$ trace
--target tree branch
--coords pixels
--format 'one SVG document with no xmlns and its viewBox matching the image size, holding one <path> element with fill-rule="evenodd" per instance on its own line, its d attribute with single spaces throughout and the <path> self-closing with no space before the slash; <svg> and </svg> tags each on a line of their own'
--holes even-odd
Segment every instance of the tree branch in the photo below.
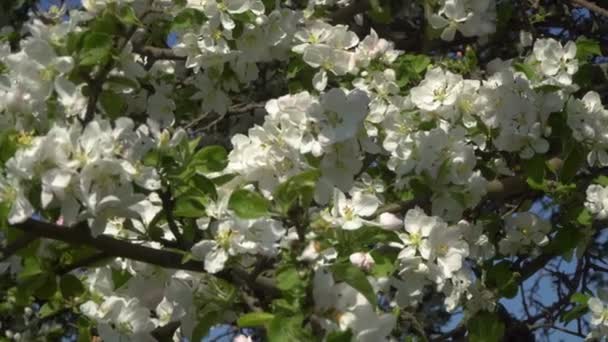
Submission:
<svg viewBox="0 0 608 342">
<path fill-rule="evenodd" d="M 167 223 L 179 246 L 186 249 L 186 245 L 180 232 L 174 217 L 173 212 L 175 205 L 170 188 L 165 191 L 159 194 L 162 202 L 163 211 L 165 212 Z"/>
<path fill-rule="evenodd" d="M 94 237 L 90 235 L 88 227 L 84 224 L 80 224 L 74 227 L 65 227 L 28 218 L 25 222 L 11 226 L 20 230 L 37 236 L 61 241 L 73 244 L 90 246 L 104 252 L 109 256 L 126 258 L 172 269 L 179 269 L 200 272 L 204 271 L 204 263 L 192 260 L 182 263 L 183 255 L 176 252 L 152 248 L 117 239 L 107 235 L 101 235 Z"/>
<path fill-rule="evenodd" d="M 143 55 L 147 56 L 155 60 L 168 60 L 185 61 L 187 57 L 176 55 L 172 49 L 166 48 L 162 48 L 150 46 L 144 46 L 140 47 L 134 47 L 134 52 Z"/>
<path fill-rule="evenodd" d="M 10 226 L 36 236 L 78 245 L 84 245 L 98 249 L 110 257 L 120 257 L 155 265 L 170 269 L 177 269 L 205 273 L 204 262 L 193 260 L 182 262 L 183 254 L 171 251 L 152 248 L 111 237 L 103 234 L 96 237 L 90 235 L 88 226 L 84 223 L 71 227 L 65 227 L 32 219 L 29 219 L 22 223 Z M 272 298 L 278 295 L 279 291 L 272 280 L 261 276 L 252 276 L 244 269 L 235 267 L 211 275 L 229 282 L 249 286 L 258 295 L 262 294 L 268 298 Z"/>
<path fill-rule="evenodd" d="M 586 8 L 591 11 L 603 16 L 608 17 L 608 10 L 603 8 L 592 2 L 585 0 L 570 0 L 570 2 L 579 6 L 582 7 Z"/>
</svg>

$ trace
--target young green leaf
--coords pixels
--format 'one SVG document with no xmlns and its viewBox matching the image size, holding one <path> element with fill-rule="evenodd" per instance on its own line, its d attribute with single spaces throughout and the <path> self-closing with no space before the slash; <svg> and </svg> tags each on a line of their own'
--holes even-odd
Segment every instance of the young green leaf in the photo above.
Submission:
<svg viewBox="0 0 608 342">
<path fill-rule="evenodd" d="M 228 207 L 236 213 L 240 218 L 251 219 L 265 216 L 269 213 L 270 203 L 263 196 L 255 192 L 243 189 L 233 192 L 229 200 Z"/>
</svg>

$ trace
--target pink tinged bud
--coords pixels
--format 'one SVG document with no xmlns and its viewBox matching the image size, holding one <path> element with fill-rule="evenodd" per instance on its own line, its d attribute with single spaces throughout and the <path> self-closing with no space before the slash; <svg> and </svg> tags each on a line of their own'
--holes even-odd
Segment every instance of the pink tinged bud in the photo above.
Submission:
<svg viewBox="0 0 608 342">
<path fill-rule="evenodd" d="M 359 252 L 358 253 L 354 253 L 350 255 L 349 259 L 353 265 L 365 271 L 370 271 L 375 264 L 375 262 L 371 255 L 372 254 L 367 253 Z"/>
<path fill-rule="evenodd" d="M 60 226 L 64 224 L 64 220 L 63 216 L 60 216 L 56 222 L 57 223 L 55 224 Z"/>
<path fill-rule="evenodd" d="M 252 342 L 252 341 L 251 337 L 244 335 L 241 334 L 241 335 L 236 336 L 233 341 L 234 342 Z"/>
<path fill-rule="evenodd" d="M 385 229 L 392 230 L 399 230 L 402 226 L 403 228 L 403 220 L 396 216 L 396 215 L 389 213 L 384 213 L 379 216 L 379 222 L 381 226 Z"/>
<path fill-rule="evenodd" d="M 303 261 L 312 261 L 316 260 L 319 256 L 319 252 L 321 251 L 321 246 L 319 242 L 317 241 L 310 241 L 309 243 L 302 253 L 298 258 L 298 260 Z"/>
</svg>

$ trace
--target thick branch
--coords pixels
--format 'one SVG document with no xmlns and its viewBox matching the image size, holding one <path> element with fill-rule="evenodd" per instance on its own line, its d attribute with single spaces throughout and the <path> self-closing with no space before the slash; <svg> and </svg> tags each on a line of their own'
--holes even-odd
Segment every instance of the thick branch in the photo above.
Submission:
<svg viewBox="0 0 608 342">
<path fill-rule="evenodd" d="M 204 262 L 192 260 L 182 262 L 183 257 L 182 253 L 148 247 L 117 239 L 107 235 L 101 235 L 94 237 L 90 235 L 88 227 L 84 223 L 74 227 L 64 227 L 49 223 L 29 219 L 22 223 L 14 225 L 12 227 L 36 236 L 61 241 L 72 244 L 89 246 L 98 249 L 108 256 L 125 258 L 155 265 L 170 269 L 178 269 L 205 273 Z M 245 270 L 236 267 L 232 269 L 228 269 L 213 275 L 231 283 L 246 284 L 258 294 L 271 298 L 279 293 L 272 280 L 264 277 L 253 277 Z"/>
<path fill-rule="evenodd" d="M 147 56 L 155 60 L 176 60 L 181 61 L 186 60 L 186 57 L 176 55 L 172 49 L 166 48 L 161 48 L 150 46 L 142 46 L 144 47 L 135 48 L 134 51 L 139 54 Z"/>
<path fill-rule="evenodd" d="M 179 253 L 165 250 L 156 249 L 116 239 L 107 235 L 100 235 L 96 237 L 91 236 L 86 226 L 81 224 L 81 225 L 71 228 L 64 227 L 49 223 L 29 219 L 23 223 L 17 224 L 12 227 L 37 236 L 61 241 L 73 244 L 86 245 L 107 253 L 108 256 L 121 257 L 152 264 L 166 268 L 187 270 L 200 272 L 204 271 L 204 263 L 192 260 L 182 263 L 183 255 Z"/>
</svg>

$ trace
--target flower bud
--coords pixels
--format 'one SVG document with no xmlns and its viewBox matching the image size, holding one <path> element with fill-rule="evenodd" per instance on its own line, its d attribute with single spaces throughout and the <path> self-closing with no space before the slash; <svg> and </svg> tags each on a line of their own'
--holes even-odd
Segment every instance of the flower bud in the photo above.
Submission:
<svg viewBox="0 0 608 342">
<path fill-rule="evenodd" d="M 375 262 L 371 254 L 362 252 L 357 252 L 359 253 L 354 253 L 350 255 L 349 259 L 352 264 L 357 267 L 367 272 L 370 271 L 375 264 Z"/>
<path fill-rule="evenodd" d="M 391 213 L 382 213 L 379 217 L 379 222 L 382 227 L 383 228 L 389 230 L 396 230 L 400 229 L 403 225 L 403 220 Z"/>
</svg>

